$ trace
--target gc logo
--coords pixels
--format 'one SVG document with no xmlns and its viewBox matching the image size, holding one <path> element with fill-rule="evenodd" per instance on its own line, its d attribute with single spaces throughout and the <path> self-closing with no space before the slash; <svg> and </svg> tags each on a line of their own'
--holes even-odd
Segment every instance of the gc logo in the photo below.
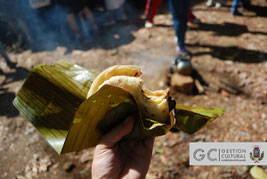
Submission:
<svg viewBox="0 0 267 179">
<path fill-rule="evenodd" d="M 209 150 L 208 150 L 206 154 L 205 151 L 202 149 L 196 149 L 193 154 L 193 158 L 197 161 L 201 161 L 204 160 L 204 159 L 207 155 L 207 159 L 210 161 L 217 161 L 217 158 L 213 158 L 212 156 L 215 156 L 211 154 L 215 152 L 216 153 L 217 153 L 217 149 L 213 148 Z"/>
</svg>

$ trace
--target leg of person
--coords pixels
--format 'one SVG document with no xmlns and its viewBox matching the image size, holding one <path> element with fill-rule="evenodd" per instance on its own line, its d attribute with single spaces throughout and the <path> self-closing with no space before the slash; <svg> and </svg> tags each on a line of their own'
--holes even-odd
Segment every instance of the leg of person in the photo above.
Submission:
<svg viewBox="0 0 267 179">
<path fill-rule="evenodd" d="M 78 29 L 77 22 L 76 24 L 74 13 L 69 13 L 68 15 L 67 13 L 67 18 L 69 25 L 70 28 L 75 35 L 77 39 L 81 40 L 81 35 Z"/>
<path fill-rule="evenodd" d="M 105 2 L 109 15 L 109 22 L 105 24 L 107 25 L 110 25 L 115 24 L 115 17 L 113 12 L 114 10 L 119 8 L 120 6 L 117 1 L 118 0 L 105 0 Z"/>
<path fill-rule="evenodd" d="M 19 36 L 19 32 L 15 25 L 12 23 L 14 22 L 8 21 L 7 22 L 9 26 L 16 35 Z"/>
<path fill-rule="evenodd" d="M 120 6 L 121 20 L 127 20 L 127 16 L 125 11 L 123 5 Z"/>
<path fill-rule="evenodd" d="M 17 44 L 21 45 L 21 43 L 22 45 L 24 40 L 23 35 L 27 35 L 26 34 L 22 34 L 18 28 L 13 22 L 8 20 L 7 22 L 9 26 L 16 35 L 17 39 Z M 18 19 L 14 19 L 15 22 L 19 24 L 19 23 Z"/>
<path fill-rule="evenodd" d="M 153 23 L 153 20 L 155 16 L 158 9 L 162 2 L 162 0 L 154 0 L 152 4 L 152 6 L 149 14 L 148 15 L 148 21 L 152 23 Z"/>
<path fill-rule="evenodd" d="M 144 16 L 147 21 L 149 14 L 149 13 L 151 9 L 153 1 L 154 0 L 147 0 L 146 3 L 145 9 Z"/>
<path fill-rule="evenodd" d="M 94 29 L 97 30 L 98 28 L 98 27 L 95 20 L 93 15 L 90 9 L 89 9 L 86 5 L 83 10 L 83 12 L 85 15 L 88 21 L 92 24 Z"/>
<path fill-rule="evenodd" d="M 115 24 L 115 19 L 114 14 L 112 10 L 109 10 L 109 23 L 110 25 Z"/>
<path fill-rule="evenodd" d="M 189 0 L 169 0 L 169 5 L 170 11 L 172 15 L 173 21 L 173 25 L 176 35 L 178 39 L 178 51 L 183 52 L 181 51 L 186 51 L 185 38 L 187 27 L 188 10 L 190 2 Z"/>
<path fill-rule="evenodd" d="M 126 20 L 127 18 L 127 17 L 123 4 L 124 6 L 124 0 L 119 0 L 120 6 L 120 11 L 121 15 L 120 19 L 122 20 Z"/>
<path fill-rule="evenodd" d="M 144 17 L 145 15 L 145 27 L 148 28 L 152 28 L 153 26 L 152 20 L 151 22 L 149 19 L 149 18 L 151 11 L 153 3 L 154 0 L 147 0 L 146 3 L 145 12 Z"/>
<path fill-rule="evenodd" d="M 30 34 L 29 30 L 27 26 L 21 18 L 16 19 L 18 20 L 18 22 L 20 25 L 23 31 L 26 35 L 28 41 L 31 42 L 32 42 L 32 38 Z"/>
<path fill-rule="evenodd" d="M 233 4 L 231 10 L 232 15 L 243 15 L 238 11 L 238 7 L 240 0 L 233 0 Z"/>
</svg>

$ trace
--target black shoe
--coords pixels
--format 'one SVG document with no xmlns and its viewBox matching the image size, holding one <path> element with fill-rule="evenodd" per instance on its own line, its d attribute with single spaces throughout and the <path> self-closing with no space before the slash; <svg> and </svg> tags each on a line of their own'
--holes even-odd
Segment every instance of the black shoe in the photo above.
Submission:
<svg viewBox="0 0 267 179">
<path fill-rule="evenodd" d="M 175 50 L 179 53 L 178 54 L 177 58 L 184 59 L 186 59 L 191 60 L 192 56 L 192 53 L 186 49 L 179 49 L 179 47 Z"/>
<path fill-rule="evenodd" d="M 237 10 L 230 13 L 232 14 L 230 15 L 235 16 L 242 16 L 243 14 L 239 11 Z"/>
</svg>

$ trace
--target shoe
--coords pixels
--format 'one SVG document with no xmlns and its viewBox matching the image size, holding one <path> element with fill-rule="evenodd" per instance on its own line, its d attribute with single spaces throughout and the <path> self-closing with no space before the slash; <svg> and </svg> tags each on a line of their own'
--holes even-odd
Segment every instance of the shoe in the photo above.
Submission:
<svg viewBox="0 0 267 179">
<path fill-rule="evenodd" d="M 193 24 L 200 24 L 201 23 L 200 19 L 196 18 L 195 17 L 192 21 Z"/>
<path fill-rule="evenodd" d="M 211 7 L 213 4 L 213 0 L 208 0 L 206 3 L 207 8 L 208 7 Z"/>
<path fill-rule="evenodd" d="M 176 49 L 176 50 L 178 54 L 179 59 L 180 58 L 187 59 L 191 59 L 192 55 L 191 52 L 190 52 L 185 48 L 181 48 L 177 46 Z"/>
<path fill-rule="evenodd" d="M 243 15 L 240 11 L 236 10 L 234 11 L 232 11 L 231 14 L 233 16 L 242 16 Z"/>
<path fill-rule="evenodd" d="M 176 44 L 178 41 L 178 37 L 176 35 L 173 40 Z M 178 48 L 177 46 L 176 50 L 177 52 L 177 48 Z"/>
<path fill-rule="evenodd" d="M 147 28 L 148 29 L 153 27 L 153 23 L 148 21 L 146 21 L 145 24 L 145 28 Z"/>
<path fill-rule="evenodd" d="M 218 8 L 222 7 L 222 3 L 218 2 L 216 2 L 215 7 Z"/>
</svg>

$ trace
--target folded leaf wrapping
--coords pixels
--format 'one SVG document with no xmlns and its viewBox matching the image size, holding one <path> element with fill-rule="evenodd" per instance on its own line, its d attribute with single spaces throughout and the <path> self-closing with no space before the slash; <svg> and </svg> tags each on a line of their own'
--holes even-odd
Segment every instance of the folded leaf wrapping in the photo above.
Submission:
<svg viewBox="0 0 267 179">
<path fill-rule="evenodd" d="M 224 110 L 220 108 L 215 109 L 199 108 L 193 108 L 177 104 L 176 109 L 170 110 L 169 119 L 163 123 L 158 122 L 143 116 L 134 98 L 129 92 L 117 87 L 109 85 L 105 85 L 98 90 L 95 94 L 86 99 L 87 94 L 97 74 L 79 66 L 66 61 L 60 61 L 52 65 L 40 65 L 35 67 L 30 73 L 13 102 L 14 106 L 19 110 L 24 117 L 32 123 L 53 148 L 60 154 L 76 151 L 95 146 L 103 135 L 130 115 L 134 116 L 136 120 L 134 128 L 130 134 L 124 138 L 126 140 L 133 139 L 137 140 L 149 136 L 155 137 L 167 133 L 172 127 L 180 129 L 188 133 L 194 133 L 202 127 L 223 114 Z"/>
</svg>

